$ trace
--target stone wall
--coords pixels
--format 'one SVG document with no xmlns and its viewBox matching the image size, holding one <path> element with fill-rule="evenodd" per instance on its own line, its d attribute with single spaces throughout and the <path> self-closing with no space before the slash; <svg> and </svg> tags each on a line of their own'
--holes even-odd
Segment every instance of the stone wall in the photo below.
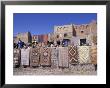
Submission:
<svg viewBox="0 0 110 88">
<path fill-rule="evenodd" d="M 17 37 L 16 40 L 17 43 L 19 39 L 23 42 L 26 43 L 31 43 L 32 40 L 30 32 L 25 32 L 27 33 L 18 33 L 16 37 Z"/>
</svg>

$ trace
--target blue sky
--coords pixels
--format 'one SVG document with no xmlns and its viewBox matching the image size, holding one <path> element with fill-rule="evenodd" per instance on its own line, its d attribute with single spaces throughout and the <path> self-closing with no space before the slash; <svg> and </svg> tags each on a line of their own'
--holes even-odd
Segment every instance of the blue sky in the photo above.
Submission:
<svg viewBox="0 0 110 88">
<path fill-rule="evenodd" d="M 30 31 L 32 35 L 39 34 L 45 34 L 53 32 L 54 26 L 55 25 L 63 25 L 72 24 L 70 23 L 75 24 L 87 24 L 91 22 L 93 20 L 97 20 L 97 14 L 95 13 L 14 13 L 13 17 L 14 19 L 13 23 L 14 25 L 14 35 L 16 35 L 18 33 Z"/>
</svg>

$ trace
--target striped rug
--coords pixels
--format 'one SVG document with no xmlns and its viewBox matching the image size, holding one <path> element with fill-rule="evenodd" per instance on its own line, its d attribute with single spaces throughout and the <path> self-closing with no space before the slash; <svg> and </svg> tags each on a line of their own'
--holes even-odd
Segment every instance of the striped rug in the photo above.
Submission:
<svg viewBox="0 0 110 88">
<path fill-rule="evenodd" d="M 27 65 L 28 67 L 29 63 L 30 51 L 30 49 L 21 49 L 21 65 Z"/>
<path fill-rule="evenodd" d="M 97 64 L 97 46 L 91 46 L 90 55 L 91 53 L 91 63 L 93 64 Z"/>
<path fill-rule="evenodd" d="M 58 48 L 56 47 L 51 47 L 51 63 L 52 67 L 58 67 Z"/>
<path fill-rule="evenodd" d="M 59 67 L 69 67 L 69 63 L 68 54 L 68 47 L 59 47 L 59 54 L 58 59 L 59 63 Z"/>
</svg>

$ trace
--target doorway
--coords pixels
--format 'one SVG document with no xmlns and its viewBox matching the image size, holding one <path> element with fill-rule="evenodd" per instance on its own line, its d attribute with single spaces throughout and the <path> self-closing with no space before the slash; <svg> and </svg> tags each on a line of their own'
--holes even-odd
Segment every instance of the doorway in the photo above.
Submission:
<svg viewBox="0 0 110 88">
<path fill-rule="evenodd" d="M 80 39 L 80 46 L 82 46 L 86 44 L 86 39 Z"/>
</svg>

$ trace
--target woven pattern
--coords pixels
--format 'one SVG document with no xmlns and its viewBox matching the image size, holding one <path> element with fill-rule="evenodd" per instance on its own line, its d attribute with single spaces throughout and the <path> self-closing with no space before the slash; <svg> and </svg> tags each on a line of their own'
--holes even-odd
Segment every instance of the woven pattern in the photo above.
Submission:
<svg viewBox="0 0 110 88">
<path fill-rule="evenodd" d="M 91 63 L 93 64 L 97 64 L 97 46 L 91 46 L 90 54 L 91 56 Z"/>
<path fill-rule="evenodd" d="M 40 50 L 41 55 L 40 58 L 40 64 L 43 66 L 50 66 L 51 64 L 51 49 L 46 47 L 41 47 Z"/>
<path fill-rule="evenodd" d="M 58 57 L 59 64 L 59 67 L 69 67 L 68 52 L 68 47 L 59 47 L 59 57 L 58 55 L 59 59 Z"/>
<path fill-rule="evenodd" d="M 29 61 L 30 49 L 21 49 L 21 65 L 29 65 Z"/>
<path fill-rule="evenodd" d="M 80 64 L 91 63 L 90 58 L 90 47 L 88 46 L 78 46 L 78 60 Z"/>
<path fill-rule="evenodd" d="M 40 49 L 36 47 L 37 48 L 32 48 L 30 54 L 30 66 L 39 66 L 40 60 L 39 61 L 40 57 Z"/>
<path fill-rule="evenodd" d="M 68 49 L 69 60 L 70 64 L 77 64 L 78 63 L 77 52 L 77 47 L 75 46 L 69 46 Z"/>
<path fill-rule="evenodd" d="M 58 49 L 54 47 L 52 47 L 51 50 L 51 63 L 52 67 L 58 67 Z"/>
<path fill-rule="evenodd" d="M 14 68 L 17 64 L 19 67 L 20 63 L 20 50 L 18 49 L 14 49 L 13 56 L 13 62 Z"/>
</svg>

